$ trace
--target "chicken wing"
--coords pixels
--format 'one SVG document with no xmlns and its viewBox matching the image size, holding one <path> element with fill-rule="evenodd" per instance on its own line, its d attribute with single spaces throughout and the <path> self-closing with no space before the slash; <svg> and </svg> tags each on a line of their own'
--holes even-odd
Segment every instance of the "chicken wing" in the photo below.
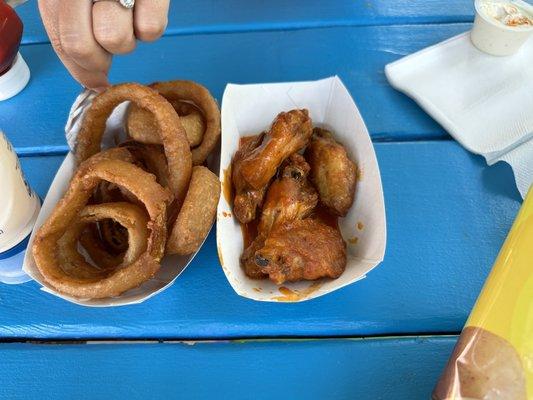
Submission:
<svg viewBox="0 0 533 400">
<path fill-rule="evenodd" d="M 283 161 L 292 154 L 300 150 L 306 146 L 312 134 L 312 126 L 308 111 L 304 110 L 292 110 L 288 112 L 283 112 L 278 115 L 274 121 L 269 131 L 266 135 L 260 146 L 256 148 L 239 163 L 236 167 L 238 176 L 244 180 L 249 187 L 258 190 L 265 187 L 270 181 Z"/>
<path fill-rule="evenodd" d="M 340 216 L 345 216 L 350 208 L 354 200 L 357 175 L 357 168 L 354 162 L 348 156 L 344 147 L 333 139 L 332 135 L 329 131 L 318 128 L 314 128 L 313 135 L 310 145 L 306 149 L 305 156 L 311 167 L 311 180 L 317 188 L 320 197 L 320 201 L 334 214 Z"/>
<path fill-rule="evenodd" d="M 339 231 L 312 218 L 307 218 L 282 224 L 274 228 L 266 239 L 262 248 L 255 252 L 255 263 L 264 274 L 268 274 L 269 278 L 276 284 L 281 284 L 287 281 L 313 280 L 325 277 L 337 278 L 344 272 L 346 265 L 346 245 L 339 232 Z"/>
<path fill-rule="evenodd" d="M 245 158 L 255 149 L 260 145 L 263 140 L 265 133 L 241 139 L 240 146 L 233 159 L 232 164 L 232 180 L 235 191 L 235 195 L 233 203 L 234 215 L 243 224 L 248 223 L 256 217 L 257 208 L 261 206 L 267 189 L 267 185 L 257 190 L 250 187 L 242 177 L 240 165 Z"/>
<path fill-rule="evenodd" d="M 264 272 L 263 272 L 262 268 L 256 264 L 255 260 L 255 256 L 256 252 L 262 248 L 264 244 L 265 237 L 261 236 L 258 236 L 243 252 L 240 259 L 241 265 L 245 273 L 249 278 L 254 279 L 265 279 L 269 276 Z"/>
<path fill-rule="evenodd" d="M 266 236 L 275 226 L 290 221 L 307 217 L 317 205 L 318 201 L 318 194 L 308 181 L 307 176 L 310 169 L 309 165 L 302 156 L 296 153 L 290 156 L 283 168 L 279 178 L 274 181 L 268 189 L 258 229 L 258 234 Z"/>
<path fill-rule="evenodd" d="M 257 237 L 245 250 L 241 258 L 242 265 L 247 275 L 254 279 L 267 278 L 255 262 L 255 252 L 262 247 L 267 236 L 273 228 L 286 222 L 304 218 L 311 214 L 318 201 L 318 196 L 315 189 L 311 186 L 307 179 L 310 167 L 302 156 L 296 153 L 290 156 L 282 167 L 280 176 L 272 183 L 268 189 L 257 231 Z"/>
</svg>

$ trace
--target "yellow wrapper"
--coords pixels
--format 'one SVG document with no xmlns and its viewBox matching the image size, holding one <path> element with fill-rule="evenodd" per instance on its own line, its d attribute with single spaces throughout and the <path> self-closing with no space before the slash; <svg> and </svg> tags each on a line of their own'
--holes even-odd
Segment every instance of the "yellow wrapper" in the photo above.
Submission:
<svg viewBox="0 0 533 400">
<path fill-rule="evenodd" d="M 472 311 L 451 357 L 433 393 L 433 399 L 438 400 L 450 399 L 517 400 L 533 399 L 533 187 L 529 193 L 501 250 L 493 268 Z"/>
</svg>

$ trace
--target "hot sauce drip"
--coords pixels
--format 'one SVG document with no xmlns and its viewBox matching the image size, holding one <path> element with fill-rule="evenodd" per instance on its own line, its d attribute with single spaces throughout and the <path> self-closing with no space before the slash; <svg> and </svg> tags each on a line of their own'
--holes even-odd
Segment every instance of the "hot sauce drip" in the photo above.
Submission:
<svg viewBox="0 0 533 400">
<path fill-rule="evenodd" d="M 251 223 L 244 224 L 240 224 L 243 238 L 244 248 L 247 248 L 256 238 L 258 234 L 257 231 L 258 226 L 259 222 L 259 219 L 255 219 L 250 222 Z"/>
<path fill-rule="evenodd" d="M 2 75 L 9 70 L 17 54 L 22 37 L 23 25 L 20 19 L 13 9 L 3 0 L 0 0 L 0 75 Z"/>
<path fill-rule="evenodd" d="M 224 171 L 224 179 L 222 187 L 224 197 L 229 205 L 232 206 L 233 204 L 233 191 L 232 176 L 232 172 L 231 165 L 226 169 Z"/>
</svg>

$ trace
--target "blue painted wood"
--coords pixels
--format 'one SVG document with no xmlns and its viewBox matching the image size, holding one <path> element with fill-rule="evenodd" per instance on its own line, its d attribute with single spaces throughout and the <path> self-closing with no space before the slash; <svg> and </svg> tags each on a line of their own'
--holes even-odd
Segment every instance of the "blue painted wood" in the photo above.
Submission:
<svg viewBox="0 0 533 400">
<path fill-rule="evenodd" d="M 108 309 L 91 309 L 73 305 L 40 291 L 35 283 L 13 286 L 0 285 L 0 338 L 70 339 L 75 338 L 211 338 L 301 336 L 355 336 L 404 333 L 460 331 L 513 220 L 519 206 L 519 200 L 510 169 L 503 165 L 487 168 L 481 158 L 472 156 L 452 141 L 406 143 L 378 143 L 376 148 L 384 185 L 388 232 L 388 242 L 385 261 L 364 280 L 321 298 L 299 304 L 282 304 L 254 302 L 237 296 L 227 282 L 218 261 L 214 233 L 210 236 L 195 260 L 171 288 L 140 305 Z M 22 164 L 29 181 L 42 196 L 45 192 L 62 157 L 22 157 Z"/>
<path fill-rule="evenodd" d="M 180 78 L 194 79 L 207 85 L 219 100 L 227 82 L 245 83 L 317 79 L 336 74 L 341 77 L 351 92 L 375 140 L 404 140 L 448 137 L 444 130 L 407 97 L 391 88 L 387 82 L 383 70 L 385 65 L 403 56 L 466 30 L 469 24 L 451 25 L 403 26 L 317 29 L 286 32 L 264 32 L 232 34 L 199 35 L 191 37 L 167 37 L 155 43 L 140 45 L 135 54 L 116 58 L 111 74 L 112 82 L 131 81 L 148 82 Z M 80 88 L 69 76 L 56 57 L 49 45 L 31 45 L 23 47 L 22 52 L 32 71 L 32 78 L 28 87 L 18 96 L 0 103 L 0 125 L 6 132 L 20 153 L 55 151 L 66 148 L 63 129 L 69 109 Z"/>
<path fill-rule="evenodd" d="M 215 343 L 117 344 L 65 345 L 0 344 L 0 398 L 25 400 L 34 398 L 75 399 L 192 399 L 324 399 L 338 400 L 343 399 L 374 400 L 381 399 L 408 400 L 428 398 L 453 347 L 457 337 L 401 338 L 357 340 L 285 341 Z"/>
<path fill-rule="evenodd" d="M 264 30 L 278 30 L 299 29 L 330 26 L 358 26 L 375 25 L 468 22 L 472 20 L 473 6 L 471 0 L 451 0 L 444 3 L 440 0 L 376 0 L 366 1 L 338 0 L 331 2 L 320 0 L 272 0 L 267 2 L 257 1 L 229 0 L 222 1 L 214 0 L 194 0 L 186 2 L 172 1 L 169 13 L 169 23 L 165 35 L 187 35 L 203 33 L 238 32 Z M 40 43 L 49 42 L 38 14 L 36 1 L 30 1 L 16 9 L 25 24 L 23 43 Z"/>
</svg>

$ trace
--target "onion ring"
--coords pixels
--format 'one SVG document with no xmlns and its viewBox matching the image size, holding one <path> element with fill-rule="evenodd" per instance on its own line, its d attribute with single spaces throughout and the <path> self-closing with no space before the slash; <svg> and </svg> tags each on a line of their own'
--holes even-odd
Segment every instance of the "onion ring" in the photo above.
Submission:
<svg viewBox="0 0 533 400">
<path fill-rule="evenodd" d="M 157 131 L 154 121 L 149 112 L 141 108 L 135 104 L 131 104 L 128 108 L 126 123 L 126 129 L 129 136 L 139 142 L 147 144 L 160 144 L 161 142 L 158 136 L 153 133 Z M 174 100 L 169 101 L 178 114 L 183 128 L 184 128 L 191 148 L 198 146 L 202 142 L 204 133 L 206 129 L 206 125 L 202 114 L 197 107 L 189 103 Z"/>
<path fill-rule="evenodd" d="M 206 124 L 201 110 L 192 103 L 176 100 L 170 100 L 170 102 L 179 115 L 182 122 L 182 125 L 186 131 L 191 148 L 197 147 L 202 142 L 204 133 L 206 129 Z"/>
<path fill-rule="evenodd" d="M 100 250 L 118 255 L 126 250 L 128 246 L 128 238 L 124 230 L 111 220 L 101 221 L 88 227 L 81 237 L 81 241 L 85 242 L 90 249 L 97 253 L 98 249 L 98 237 L 104 240 L 106 250 Z M 95 204 L 124 201 L 128 201 L 141 205 L 143 204 L 131 194 L 127 190 L 109 182 L 101 181 L 94 190 L 90 203 Z M 101 158 L 110 159 L 119 159 L 133 163 L 135 161 L 131 152 L 121 148 L 113 148 L 93 156 L 93 162 Z M 115 261 L 116 257 L 101 258 L 105 261 L 108 260 L 107 264 L 117 264 Z"/>
<path fill-rule="evenodd" d="M 169 173 L 169 186 L 175 197 L 177 204 L 180 205 L 185 197 L 191 175 L 192 165 L 192 157 L 185 131 L 181 125 L 178 115 L 169 103 L 155 91 L 139 84 L 131 83 L 126 83 L 113 86 L 95 97 L 82 122 L 75 151 L 76 159 L 80 163 L 101 150 L 101 143 L 107 120 L 115 107 L 125 101 L 131 101 L 152 114 L 160 137 L 163 144 Z"/>
<path fill-rule="evenodd" d="M 145 211 L 134 204 L 123 202 L 86 205 L 79 214 L 75 222 L 70 225 L 58 242 L 58 256 L 62 266 L 70 265 L 78 270 L 68 269 L 71 275 L 81 276 L 85 270 L 91 270 L 83 256 L 78 251 L 76 247 L 84 232 L 94 232 L 85 230 L 89 224 L 107 219 L 111 219 L 127 229 L 127 241 L 128 247 L 124 254 L 116 256 L 111 255 L 100 245 L 98 240 L 85 241 L 82 245 L 89 254 L 91 258 L 100 269 L 110 269 L 122 264 L 129 264 L 136 260 L 145 250 L 148 237 L 147 227 L 148 221 Z"/>
<path fill-rule="evenodd" d="M 105 239 L 108 249 L 110 249 L 113 254 L 119 254 L 125 252 L 129 247 L 127 230 L 121 224 L 116 221 L 112 219 L 106 219 L 99 222 L 97 226 L 99 233 L 100 237 Z"/>
<path fill-rule="evenodd" d="M 36 264 L 43 278 L 57 291 L 74 297 L 95 299 L 116 296 L 141 284 L 152 277 L 158 271 L 166 242 L 166 218 L 167 204 L 171 199 L 169 192 L 156 183 L 154 176 L 123 160 L 110 158 L 110 151 L 98 154 L 82 163 L 73 178 L 63 198 L 59 201 L 47 220 L 41 227 L 36 234 L 32 250 Z M 63 268 L 57 256 L 59 240 L 78 216 L 89 200 L 94 189 L 100 181 L 107 181 L 125 188 L 143 202 L 149 217 L 148 228 L 149 233 L 145 251 L 133 262 L 111 272 L 107 270 L 94 268 L 88 276 L 71 274 Z M 124 149 L 112 149 L 121 151 L 128 152 Z"/>
<path fill-rule="evenodd" d="M 211 172 L 208 168 L 201 166 L 196 166 L 193 169 L 189 190 L 174 224 L 168 239 L 166 248 L 167 254 L 177 254 L 184 255 L 193 253 L 198 250 L 208 233 L 212 225 L 216 212 L 218 202 L 220 195 L 220 182 L 217 176 Z"/>
<path fill-rule="evenodd" d="M 114 268 L 122 263 L 125 252 L 114 254 L 113 255 L 114 249 L 110 250 L 108 244 L 100 237 L 98 225 L 95 223 L 84 226 L 79 236 L 79 242 L 83 248 L 88 254 L 91 260 L 97 260 L 96 264 L 101 268 Z M 123 237 L 124 241 L 127 243 L 127 237 Z"/>
<path fill-rule="evenodd" d="M 220 111 L 216 101 L 205 87 L 195 82 L 183 80 L 177 80 L 165 82 L 157 82 L 150 85 L 150 87 L 159 93 L 170 102 L 176 101 L 187 102 L 191 102 L 202 111 L 205 121 L 206 127 L 201 144 L 192 150 L 192 157 L 193 165 L 201 165 L 216 146 L 220 136 Z M 162 143 L 154 135 L 150 135 L 152 129 L 142 130 L 140 134 L 134 127 L 129 126 L 128 132 L 130 136 L 139 141 L 149 143 Z M 150 127 L 150 122 L 145 121 L 144 128 Z"/>
<path fill-rule="evenodd" d="M 169 174 L 167 164 L 163 147 L 161 145 L 151 144 L 145 144 L 134 141 L 127 141 L 119 146 L 124 147 L 132 154 L 134 160 L 134 164 L 151 173 L 156 176 L 156 180 L 162 187 L 167 187 L 169 183 Z"/>
<path fill-rule="evenodd" d="M 116 263 L 118 255 L 124 252 L 128 247 L 128 238 L 127 231 L 119 224 L 112 220 L 104 220 L 90 226 L 81 234 L 80 241 L 90 255 L 93 253 L 99 256 L 98 258 L 106 264 Z M 162 146 L 158 145 L 145 145 L 131 140 L 121 144 L 120 147 L 124 148 L 131 154 L 133 163 L 156 176 L 156 180 L 162 187 L 168 187 L 168 170 L 166 161 Z M 136 204 L 143 205 L 133 195 L 126 190 L 108 182 L 101 182 L 95 190 L 93 197 L 95 203 L 104 203 L 122 201 L 127 201 Z"/>
<path fill-rule="evenodd" d="M 198 112 L 194 112 L 184 116 L 180 118 L 183 126 L 187 133 L 187 137 L 190 145 L 194 153 L 194 148 L 198 146 L 202 143 L 204 134 L 206 128 L 204 120 L 202 114 Z"/>
</svg>

